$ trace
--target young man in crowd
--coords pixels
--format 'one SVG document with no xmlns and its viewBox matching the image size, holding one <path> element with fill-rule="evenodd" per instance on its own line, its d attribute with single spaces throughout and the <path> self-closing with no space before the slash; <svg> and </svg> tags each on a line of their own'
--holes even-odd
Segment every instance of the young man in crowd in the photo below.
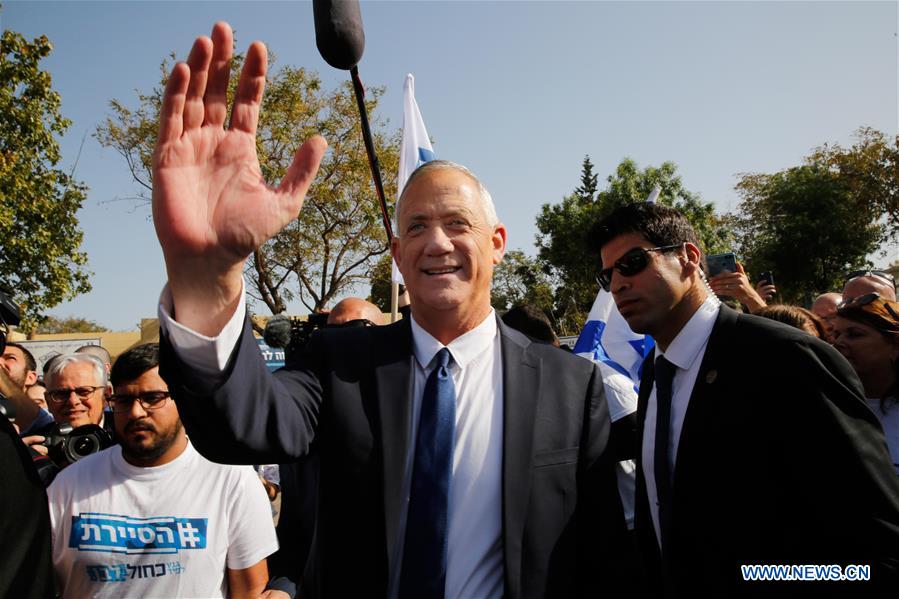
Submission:
<svg viewBox="0 0 899 599">
<path fill-rule="evenodd" d="M 132 349 L 118 357 L 110 375 L 115 392 L 109 399 L 113 409 L 115 430 L 120 444 L 80 460 L 62 472 L 48 489 L 53 537 L 53 563 L 63 598 L 138 596 L 167 597 L 258 597 L 268 578 L 265 558 L 278 548 L 267 497 L 252 468 L 213 464 L 198 454 L 187 439 L 176 406 L 158 372 L 158 344 L 147 344 Z"/>
<path fill-rule="evenodd" d="M 677 210 L 653 203 L 621 207 L 600 224 L 595 242 L 602 259 L 601 284 L 612 293 L 618 309 L 633 331 L 652 335 L 658 345 L 645 365 L 638 402 L 637 421 L 639 443 L 635 523 L 641 550 L 657 594 L 667 597 L 817 596 L 895 596 L 899 578 L 899 480 L 893 471 L 881 427 L 864 401 L 862 386 L 846 360 L 831 346 L 800 331 L 770 320 L 739 314 L 722 305 L 705 285 L 698 239 L 689 223 Z M 870 566 L 870 581 L 820 583 L 808 581 L 767 583 L 752 581 L 742 567 L 762 564 L 825 566 Z M 826 574 L 839 576 L 843 571 L 831 569 Z"/>
</svg>

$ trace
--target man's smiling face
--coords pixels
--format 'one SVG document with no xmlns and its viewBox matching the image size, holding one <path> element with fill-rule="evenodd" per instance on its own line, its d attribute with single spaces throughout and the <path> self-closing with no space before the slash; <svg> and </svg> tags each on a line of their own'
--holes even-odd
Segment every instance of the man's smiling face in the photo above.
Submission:
<svg viewBox="0 0 899 599">
<path fill-rule="evenodd" d="M 392 246 L 393 255 L 409 289 L 416 319 L 455 319 L 465 321 L 478 321 L 486 316 L 490 309 L 490 287 L 494 266 L 500 262 L 505 248 L 505 230 L 502 225 L 489 223 L 480 198 L 477 183 L 464 173 L 451 169 L 436 169 L 417 176 L 405 191 L 400 207 L 398 232 Z"/>
</svg>

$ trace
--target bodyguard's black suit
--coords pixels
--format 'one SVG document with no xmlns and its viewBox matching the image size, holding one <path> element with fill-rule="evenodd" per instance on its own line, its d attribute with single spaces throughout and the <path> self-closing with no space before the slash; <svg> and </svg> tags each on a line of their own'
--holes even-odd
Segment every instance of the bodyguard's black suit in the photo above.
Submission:
<svg viewBox="0 0 899 599">
<path fill-rule="evenodd" d="M 206 458 L 225 463 L 278 463 L 301 457 L 314 445 L 321 462 L 316 537 L 305 579 L 307 589 L 311 579 L 316 594 L 332 597 L 385 596 L 395 559 L 400 515 L 406 508 L 403 492 L 407 456 L 414 446 L 410 436 L 414 358 L 410 325 L 407 320 L 389 326 L 325 331 L 315 336 L 306 352 L 273 376 L 266 369 L 247 324 L 221 381 L 204 381 L 177 360 L 169 344 L 163 338 L 160 372 L 171 388 L 192 443 Z M 592 363 L 527 338 L 500 323 L 503 375 L 502 534 L 506 597 L 597 596 L 600 590 L 614 591 L 619 547 L 625 531 L 608 442 L 610 425 L 600 372 Z"/>
<path fill-rule="evenodd" d="M 667 596 L 692 597 L 774 596 L 868 595 L 899 597 L 899 479 L 891 467 L 882 429 L 863 399 L 863 390 L 849 363 L 831 346 L 797 330 L 766 319 L 742 315 L 722 306 L 708 343 L 685 416 L 673 473 L 671 555 L 662 563 L 649 510 L 643 467 L 638 460 L 636 500 L 636 522 L 641 550 L 659 595 L 667 566 Z M 870 564 L 872 580 L 866 583 L 742 583 L 740 564 Z M 648 398 L 653 381 L 652 361 L 647 361 L 638 404 L 638 436 L 642 444 Z"/>
</svg>

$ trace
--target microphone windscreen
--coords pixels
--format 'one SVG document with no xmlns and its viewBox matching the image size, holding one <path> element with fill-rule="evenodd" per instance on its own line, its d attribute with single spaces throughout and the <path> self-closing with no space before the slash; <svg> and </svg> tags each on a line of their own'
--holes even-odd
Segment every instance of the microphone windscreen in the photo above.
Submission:
<svg viewBox="0 0 899 599">
<path fill-rule="evenodd" d="M 348 70 L 354 67 L 360 60 L 364 50 L 365 40 L 361 17 L 359 0 L 313 0 L 314 19 L 316 35 L 316 44 L 323 59 L 334 68 Z"/>
<path fill-rule="evenodd" d="M 291 320 L 282 314 L 278 314 L 270 318 L 267 323 L 263 335 L 264 340 L 270 347 L 281 348 L 289 348 L 292 335 L 292 327 Z"/>
</svg>

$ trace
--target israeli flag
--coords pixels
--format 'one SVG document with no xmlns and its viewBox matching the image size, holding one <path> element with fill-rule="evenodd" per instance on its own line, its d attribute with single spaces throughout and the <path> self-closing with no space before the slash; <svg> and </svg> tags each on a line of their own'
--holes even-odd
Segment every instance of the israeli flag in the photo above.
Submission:
<svg viewBox="0 0 899 599">
<path fill-rule="evenodd" d="M 627 386 L 638 392 L 644 359 L 654 347 L 654 342 L 650 336 L 640 335 L 631 331 L 627 323 L 618 311 L 611 293 L 600 289 L 583 329 L 574 348 L 574 353 L 600 364 L 604 379 L 618 387 Z"/>
<path fill-rule="evenodd" d="M 419 166 L 436 158 L 417 103 L 414 96 L 414 78 L 412 74 L 407 74 L 404 85 L 404 116 L 397 185 L 397 197 L 398 199 L 411 173 Z M 392 272 L 392 280 L 403 285 L 403 279 L 395 263 L 393 263 Z M 395 221 L 398 225 L 398 214 L 395 214 Z"/>
</svg>

